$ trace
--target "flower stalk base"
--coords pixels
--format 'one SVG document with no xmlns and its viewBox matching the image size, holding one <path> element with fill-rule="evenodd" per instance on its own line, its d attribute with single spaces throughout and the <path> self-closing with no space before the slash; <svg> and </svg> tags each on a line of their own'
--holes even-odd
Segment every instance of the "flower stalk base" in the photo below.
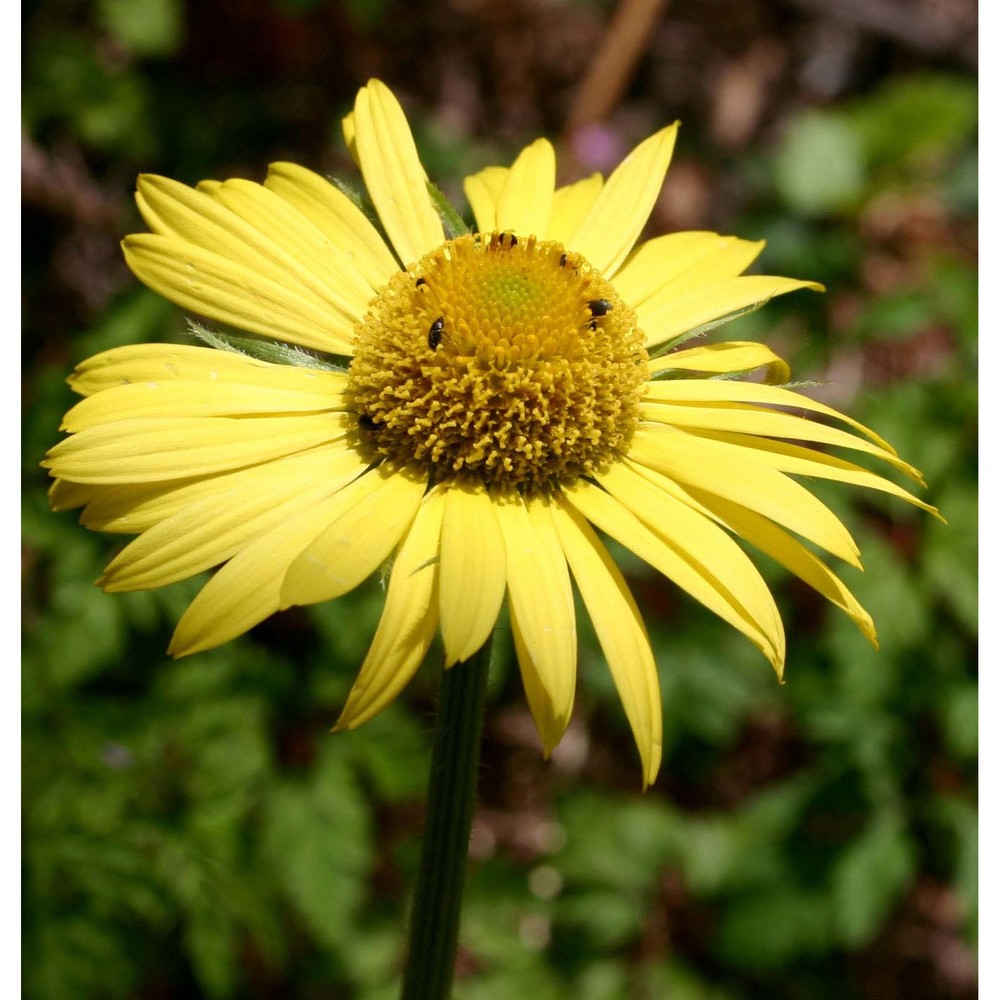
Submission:
<svg viewBox="0 0 1000 1000">
<path fill-rule="evenodd" d="M 407 962 L 403 981 L 402 1000 L 447 1000 L 451 992 L 471 826 L 474 811 L 487 680 L 492 643 L 490 639 L 473 657 L 442 672 L 431 765 L 424 840 L 411 914 Z"/>
</svg>

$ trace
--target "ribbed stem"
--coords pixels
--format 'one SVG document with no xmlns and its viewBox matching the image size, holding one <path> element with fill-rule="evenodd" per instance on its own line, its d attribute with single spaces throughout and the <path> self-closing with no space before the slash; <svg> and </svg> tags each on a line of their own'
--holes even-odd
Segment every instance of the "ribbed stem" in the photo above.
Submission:
<svg viewBox="0 0 1000 1000">
<path fill-rule="evenodd" d="M 407 963 L 403 981 L 402 1000 L 448 1000 L 451 991 L 471 825 L 475 802 L 482 727 L 491 645 L 491 639 L 469 660 L 442 671 L 430 775 L 424 839 L 411 916 Z"/>
</svg>

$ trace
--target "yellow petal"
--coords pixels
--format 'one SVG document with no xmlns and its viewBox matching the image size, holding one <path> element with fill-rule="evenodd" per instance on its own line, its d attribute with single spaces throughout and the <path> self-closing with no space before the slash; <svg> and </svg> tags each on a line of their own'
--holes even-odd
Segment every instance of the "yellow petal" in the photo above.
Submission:
<svg viewBox="0 0 1000 1000">
<path fill-rule="evenodd" d="M 403 110 L 390 90 L 378 80 L 373 80 L 358 92 L 353 122 L 357 155 L 368 192 L 389 237 L 404 266 L 413 263 L 445 242 L 441 221 L 427 191 L 427 178 L 422 166 Z"/>
<path fill-rule="evenodd" d="M 352 354 L 353 320 L 345 314 L 325 306 L 303 290 L 283 284 L 250 267 L 173 237 L 150 234 L 127 236 L 122 245 L 127 264 L 141 281 L 181 307 L 237 328 L 324 351 L 343 354 Z"/>
<path fill-rule="evenodd" d="M 503 540 L 492 501 L 482 485 L 458 485 L 448 488 L 445 498 L 445 512 L 441 535 L 439 593 L 441 630 L 445 651 L 445 667 L 469 659 L 484 645 L 495 626 L 506 588 L 506 557 Z"/>
<path fill-rule="evenodd" d="M 801 393 L 780 387 L 735 380 L 701 380 L 680 379 L 647 382 L 644 388 L 644 399 L 666 402 L 716 402 L 749 403 L 787 407 L 818 413 L 847 424 L 885 450 L 895 455 L 894 449 L 873 431 L 854 419 Z M 675 356 L 666 354 L 665 359 Z"/>
<path fill-rule="evenodd" d="M 575 234 L 603 188 L 603 177 L 597 172 L 577 182 L 556 189 L 553 199 L 551 213 L 545 239 L 566 244 Z"/>
<path fill-rule="evenodd" d="M 515 160 L 510 169 L 497 199 L 496 212 L 496 228 L 501 231 L 509 230 L 524 236 L 535 236 L 539 239 L 543 239 L 548 228 L 555 185 L 555 155 L 553 147 L 548 140 L 540 138 L 524 149 Z"/>
<path fill-rule="evenodd" d="M 824 453 L 779 441 L 721 432 L 706 433 L 706 437 L 730 445 L 736 445 L 753 454 L 758 461 L 782 472 L 837 481 L 872 489 L 889 494 L 906 501 L 943 521 L 937 509 L 909 493 L 892 482 L 861 467 Z M 904 463 L 898 463 L 901 469 L 913 469 Z"/>
<path fill-rule="evenodd" d="M 211 474 L 257 464 L 336 440 L 345 434 L 354 418 L 333 414 L 250 418 L 176 417 L 146 418 L 118 421 L 80 431 L 51 449 L 44 464 L 54 476 L 80 482 L 105 484 L 151 482 Z"/>
<path fill-rule="evenodd" d="M 345 406 L 339 386 L 333 391 L 322 391 L 321 381 L 312 392 L 233 383 L 212 384 L 207 382 L 173 381 L 131 383 L 87 397 L 67 412 L 60 429 L 71 432 L 79 431 L 104 423 L 135 418 L 180 416 L 195 417 L 219 416 L 226 417 L 339 410 Z"/>
<path fill-rule="evenodd" d="M 764 655 L 780 675 L 783 663 L 773 643 L 726 589 L 699 563 L 667 543 L 620 503 L 599 487 L 583 479 L 564 491 L 564 496 L 586 519 L 640 557 L 713 612 L 747 637 Z"/>
<path fill-rule="evenodd" d="M 677 123 L 644 140 L 611 174 L 578 230 L 569 240 L 570 248 L 580 253 L 596 268 L 609 278 L 613 276 L 638 240 L 660 192 L 676 139 Z"/>
<path fill-rule="evenodd" d="M 763 249 L 764 241 L 752 242 L 711 232 L 687 231 L 660 236 L 641 244 L 614 277 L 615 288 L 628 304 L 635 307 L 667 288 L 691 291 L 698 286 L 737 276 L 748 267 Z"/>
<path fill-rule="evenodd" d="M 368 464 L 344 439 L 331 443 L 232 472 L 181 479 L 173 479 L 150 483 L 86 486 L 91 493 L 80 521 L 86 527 L 107 532 L 137 534 L 178 513 L 186 507 L 229 490 L 242 490 L 245 483 L 255 483 L 262 473 L 277 480 L 299 478 L 304 467 L 310 470 L 307 475 L 315 475 L 317 468 L 341 468 L 344 462 L 353 462 L 361 472 Z"/>
<path fill-rule="evenodd" d="M 364 279 L 376 290 L 382 288 L 400 267 L 379 233 L 360 209 L 342 192 L 319 175 L 292 163 L 279 162 L 269 165 L 265 186 L 277 194 L 311 220 L 339 251 L 347 256 Z"/>
<path fill-rule="evenodd" d="M 352 324 L 363 312 L 372 291 L 344 259 L 338 259 L 317 229 L 293 207 L 259 185 L 244 180 L 228 181 L 214 188 L 214 196 L 161 176 L 141 175 L 135 199 L 145 219 L 155 234 L 172 237 L 227 259 L 288 289 L 321 309 L 330 310 Z"/>
<path fill-rule="evenodd" d="M 463 186 L 468 201 L 473 211 L 478 231 L 488 233 L 498 229 L 496 209 L 498 198 L 509 172 L 508 168 L 496 166 L 489 166 L 478 172 L 465 178 Z"/>
<path fill-rule="evenodd" d="M 847 529 L 831 511 L 806 489 L 760 459 L 754 450 L 694 435 L 660 425 L 643 424 L 635 435 L 628 456 L 638 463 L 661 473 L 685 487 L 691 486 L 722 497 L 749 508 L 781 524 L 855 566 L 860 568 L 858 548 Z"/>
<path fill-rule="evenodd" d="M 769 383 L 781 383 L 789 381 L 791 374 L 789 366 L 785 361 L 764 345 L 752 342 L 725 342 L 714 344 L 704 344 L 694 348 L 670 352 L 648 362 L 650 374 L 674 371 L 688 371 L 717 374 L 733 374 L 750 372 L 760 368 L 767 368 L 766 376 Z"/>
<path fill-rule="evenodd" d="M 225 181 L 215 194 L 215 198 L 269 240 L 294 265 L 294 272 L 301 282 L 326 302 L 357 320 L 363 316 L 378 286 L 373 287 L 360 273 L 349 256 L 327 238 L 311 219 L 267 187 L 240 179 Z"/>
<path fill-rule="evenodd" d="M 95 355 L 78 365 L 68 382 L 76 393 L 86 396 L 108 389 L 135 382 L 158 382 L 174 380 L 195 381 L 199 380 L 214 384 L 225 382 L 265 386 L 269 388 L 315 392 L 320 385 L 343 389 L 346 384 L 346 375 L 320 369 L 270 363 L 233 352 L 188 345 L 160 344 L 136 344 L 111 349 Z"/>
<path fill-rule="evenodd" d="M 662 710 L 656 665 L 639 611 L 621 572 L 586 520 L 564 499 L 557 495 L 551 511 L 560 542 L 606 658 L 639 750 L 642 763 L 644 790 L 656 779 L 662 756 Z"/>
<path fill-rule="evenodd" d="M 50 486 L 48 493 L 48 498 L 51 509 L 56 512 L 66 511 L 83 506 L 91 501 L 94 496 L 94 487 L 89 484 L 80 484 L 57 478 Z"/>
<path fill-rule="evenodd" d="M 411 524 L 426 488 L 426 476 L 382 466 L 356 482 L 357 492 L 352 503 L 313 541 L 308 545 L 290 566 L 281 590 L 281 607 L 315 603 L 337 597 L 353 589 L 371 575 L 389 555 Z"/>
<path fill-rule="evenodd" d="M 496 504 L 497 516 L 502 532 L 507 555 L 507 580 L 511 621 L 517 655 L 528 701 L 546 756 L 552 751 L 562 737 L 571 716 L 575 691 L 577 653 L 574 604 L 568 568 L 547 505 L 541 500 L 525 501 L 515 494 Z"/>
<path fill-rule="evenodd" d="M 691 403 L 669 403 L 657 401 L 640 404 L 640 415 L 642 419 L 698 431 L 717 432 L 732 432 L 747 436 L 760 436 L 772 438 L 786 438 L 820 443 L 860 451 L 885 461 L 906 473 L 915 473 L 914 468 L 890 452 L 865 439 L 808 418 L 742 403 L 724 403 L 716 406 Z M 748 443 L 742 436 L 739 443 Z"/>
<path fill-rule="evenodd" d="M 287 518 L 241 551 L 222 567 L 200 591 L 179 622 L 168 652 L 175 656 L 188 655 L 218 646 L 245 632 L 278 610 L 282 582 L 289 566 L 301 551 L 327 527 L 357 496 L 357 485 L 372 477 L 363 476 L 346 487 L 294 516 Z"/>
<path fill-rule="evenodd" d="M 297 462 L 269 463 L 248 471 L 238 479 L 220 484 L 220 489 L 184 506 L 133 540 L 107 567 L 99 583 L 110 592 L 133 591 L 161 587 L 221 564 L 277 524 L 316 503 L 363 473 L 367 464 L 354 452 L 345 450 L 335 457 L 326 451 L 296 457 Z"/>
<path fill-rule="evenodd" d="M 436 589 L 438 575 L 437 554 L 445 505 L 443 490 L 435 487 L 424 499 L 400 547 L 393 566 L 381 619 L 372 643 L 335 728 L 353 729 L 377 714 L 391 702 L 408 682 L 421 664 L 436 632 L 438 603 Z"/>
<path fill-rule="evenodd" d="M 673 286 L 653 295 L 649 299 L 635 307 L 639 323 L 647 337 L 647 349 L 670 341 L 685 333 L 717 325 L 726 319 L 763 306 L 774 296 L 805 288 L 822 292 L 823 287 L 817 283 L 786 278 L 758 275 L 751 275 L 733 278 L 702 287 L 690 293 L 686 293 Z"/>
<path fill-rule="evenodd" d="M 840 579 L 816 556 L 786 532 L 765 518 L 745 508 L 720 498 L 692 490 L 693 496 L 707 507 L 722 523 L 798 577 L 849 616 L 873 645 L 877 646 L 875 626 L 870 616 Z"/>
<path fill-rule="evenodd" d="M 699 565 L 704 575 L 711 577 L 716 586 L 730 594 L 735 605 L 765 636 L 779 663 L 784 662 L 785 640 L 782 622 L 770 590 L 753 563 L 734 540 L 714 522 L 684 502 L 683 492 L 672 489 L 668 480 L 646 469 L 644 475 L 626 460 L 615 464 L 604 474 L 597 477 L 598 483 L 666 543 L 681 554 L 690 563 Z"/>
<path fill-rule="evenodd" d="M 360 170 L 360 161 L 357 153 L 356 132 L 356 122 L 354 110 L 346 114 L 342 120 L 342 131 L 346 147 L 351 158 L 355 164 Z"/>
</svg>

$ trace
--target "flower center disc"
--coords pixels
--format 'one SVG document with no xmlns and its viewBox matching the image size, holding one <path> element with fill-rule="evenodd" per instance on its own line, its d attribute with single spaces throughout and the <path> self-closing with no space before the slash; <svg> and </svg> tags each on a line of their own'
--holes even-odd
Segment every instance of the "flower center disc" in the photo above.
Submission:
<svg viewBox="0 0 1000 1000">
<path fill-rule="evenodd" d="M 357 328 L 355 351 L 349 374 L 350 403 L 359 416 L 359 435 L 374 454 L 404 464 L 423 464 L 436 482 L 472 474 L 490 487 L 545 493 L 576 478 L 605 470 L 630 440 L 638 421 L 638 401 L 648 362 L 634 312 L 621 301 L 610 284 L 580 256 L 555 243 L 495 233 L 489 236 L 469 235 L 448 242 L 390 280 Z"/>
</svg>

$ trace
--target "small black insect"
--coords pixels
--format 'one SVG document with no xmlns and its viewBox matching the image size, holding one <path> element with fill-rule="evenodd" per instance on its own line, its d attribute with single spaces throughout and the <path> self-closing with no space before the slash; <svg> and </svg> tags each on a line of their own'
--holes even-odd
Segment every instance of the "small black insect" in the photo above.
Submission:
<svg viewBox="0 0 1000 1000">
<path fill-rule="evenodd" d="M 518 245 L 518 241 L 516 236 L 512 233 L 508 232 L 501 235 L 501 242 L 505 237 L 510 247 L 514 247 Z"/>
<path fill-rule="evenodd" d="M 428 345 L 432 350 L 436 350 L 442 340 L 444 325 L 444 317 L 438 317 L 432 324 L 428 333 Z"/>
<path fill-rule="evenodd" d="M 426 279 L 422 277 L 418 277 L 415 283 L 415 287 L 419 288 L 427 284 Z"/>
<path fill-rule="evenodd" d="M 593 317 L 589 325 L 591 330 L 596 330 L 598 327 L 597 319 L 606 315 L 613 308 L 612 303 L 605 299 L 597 299 L 588 302 L 588 307 Z"/>
<path fill-rule="evenodd" d="M 568 256 L 566 253 L 562 253 L 559 260 L 559 268 L 565 268 L 567 264 L 568 260 Z"/>
<path fill-rule="evenodd" d="M 382 423 L 376 420 L 370 415 L 366 413 L 359 415 L 358 424 L 361 429 L 368 432 L 374 431 L 382 427 Z"/>
</svg>

